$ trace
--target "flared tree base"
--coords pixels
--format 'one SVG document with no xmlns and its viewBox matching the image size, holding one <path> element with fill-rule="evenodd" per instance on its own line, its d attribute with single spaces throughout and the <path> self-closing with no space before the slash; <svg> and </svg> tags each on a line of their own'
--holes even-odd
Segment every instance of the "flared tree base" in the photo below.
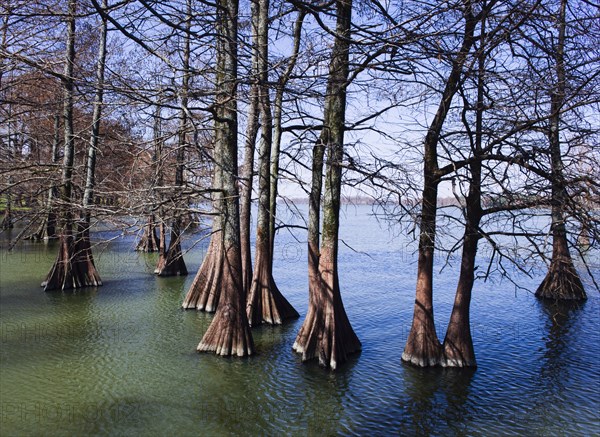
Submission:
<svg viewBox="0 0 600 437">
<path fill-rule="evenodd" d="M 103 285 L 95 265 L 87 232 L 80 232 L 76 241 L 70 233 L 62 234 L 59 239 L 60 243 L 58 256 L 42 286 L 45 291 L 74 289 L 86 287 L 94 287 Z"/>
<path fill-rule="evenodd" d="M 188 271 L 180 247 L 173 248 L 170 248 L 165 257 L 161 257 L 154 272 L 158 276 L 164 277 L 171 276 L 184 276 L 188 274 Z"/>
<path fill-rule="evenodd" d="M 276 325 L 281 324 L 287 320 L 298 318 L 299 314 L 281 293 L 275 283 L 272 276 L 268 270 L 266 261 L 263 265 L 257 266 L 255 270 L 251 288 L 248 295 L 246 311 L 250 326 L 257 326 L 262 323 Z"/>
<path fill-rule="evenodd" d="M 347 361 L 349 356 L 360 351 L 362 345 L 351 326 L 340 298 L 336 298 L 328 303 L 314 305 L 309 311 L 293 346 L 293 350 L 301 355 L 303 361 L 308 361 L 317 358 L 320 366 L 334 370 Z"/>
<path fill-rule="evenodd" d="M 458 333 L 448 333 L 443 344 L 443 351 L 442 359 L 440 363 L 443 367 L 461 368 L 468 367 L 473 368 L 477 367 L 473 345 L 473 344 L 470 334 L 464 338 Z M 469 330 L 468 325 L 465 329 Z"/>
<path fill-rule="evenodd" d="M 442 364 L 442 347 L 438 339 L 433 326 L 428 328 L 423 326 L 417 328 L 413 325 L 404 350 L 401 359 L 405 362 L 418 367 L 434 367 Z"/>
<path fill-rule="evenodd" d="M 209 328 L 198 345 L 197 352 L 211 352 L 223 356 L 235 356 L 242 357 L 254 354 L 254 346 L 249 326 L 245 317 L 240 317 L 238 309 L 229 304 L 222 304 L 217 310 Z"/>
<path fill-rule="evenodd" d="M 137 245 L 135 250 L 140 252 L 151 253 L 158 252 L 160 248 L 160 241 L 156 233 L 156 229 L 152 219 L 151 218 L 147 224 L 144 227 L 142 236 Z"/>
<path fill-rule="evenodd" d="M 195 309 L 208 312 L 215 312 L 219 303 L 221 292 L 221 280 L 223 272 L 224 259 L 224 255 L 220 247 L 220 239 L 217 235 L 213 235 L 204 260 L 195 277 L 193 282 L 188 291 L 182 304 L 182 308 L 187 309 Z"/>
<path fill-rule="evenodd" d="M 183 256 L 181 248 L 179 228 L 178 224 L 174 224 L 171 234 L 171 238 L 168 250 L 167 250 L 166 254 L 160 256 L 154 273 L 158 276 L 166 277 L 167 276 L 184 276 L 188 274 L 188 271 Z"/>
<path fill-rule="evenodd" d="M 584 287 L 570 257 L 564 257 L 560 259 L 553 258 L 548 272 L 545 278 L 540 285 L 535 293 L 536 297 L 540 298 L 556 300 L 585 300 L 587 297 Z"/>
</svg>

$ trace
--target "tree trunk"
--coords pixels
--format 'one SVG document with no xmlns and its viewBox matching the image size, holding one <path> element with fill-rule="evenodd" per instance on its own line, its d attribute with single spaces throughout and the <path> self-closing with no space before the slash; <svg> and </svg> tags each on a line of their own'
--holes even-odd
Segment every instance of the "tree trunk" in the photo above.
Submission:
<svg viewBox="0 0 600 437">
<path fill-rule="evenodd" d="M 5 230 L 12 229 L 14 226 L 13 222 L 12 207 L 12 197 L 11 193 L 10 188 L 6 190 L 5 200 L 6 198 L 6 204 L 4 212 L 4 216 L 0 225 L 0 229 Z M 10 175 L 8 178 L 8 183 L 9 187 L 12 183 L 12 179 Z"/>
<path fill-rule="evenodd" d="M 223 273 L 224 259 L 223 254 L 222 239 L 219 219 L 215 218 L 213 225 L 213 233 L 211 237 L 205 257 L 186 295 L 182 305 L 183 309 L 195 309 L 210 312 L 215 312 L 218 306 L 221 294 L 222 287 L 221 278 Z"/>
<path fill-rule="evenodd" d="M 155 218 L 153 214 L 149 214 L 146 225 L 143 227 L 142 236 L 136 247 L 136 251 L 144 252 L 148 253 L 155 252 L 159 251 L 159 241 L 158 237 L 156 233 L 156 227 Z"/>
<path fill-rule="evenodd" d="M 555 51 L 556 88 L 551 97 L 551 107 L 549 140 L 552 170 L 552 223 L 553 249 L 551 262 L 546 276 L 536 291 L 536 297 L 558 300 L 585 300 L 587 296 L 581 280 L 575 267 L 569 250 L 564 215 L 564 206 L 568 198 L 568 194 L 566 190 L 560 140 L 560 133 L 561 113 L 565 98 L 566 80 L 564 54 L 564 49 L 566 34 L 566 18 L 567 0 L 561 0 L 558 21 L 559 33 Z"/>
<path fill-rule="evenodd" d="M 273 126 L 273 142 L 271 162 L 270 196 L 269 215 L 269 235 L 271 247 L 271 253 L 274 254 L 274 249 L 276 222 L 280 156 L 282 133 L 282 118 L 283 100 L 285 89 L 296 64 L 300 47 L 301 35 L 302 28 L 306 12 L 302 9 L 298 14 L 294 28 L 294 37 L 293 50 L 289 60 L 285 71 L 278 81 L 274 101 Z"/>
<path fill-rule="evenodd" d="M 102 285 L 99 274 L 96 269 L 89 238 L 89 233 L 91 225 L 91 214 L 90 209 L 94 203 L 95 174 L 97 153 L 99 141 L 104 91 L 104 85 L 107 37 L 107 19 L 102 17 L 102 27 L 98 52 L 97 68 L 96 75 L 96 92 L 92 120 L 92 132 L 88 152 L 86 168 L 86 183 L 83 198 L 83 208 L 81 220 L 78 226 L 78 232 L 76 246 L 78 261 L 86 271 L 86 275 L 94 285 Z M 103 0 L 102 8 L 107 10 L 107 0 Z"/>
<path fill-rule="evenodd" d="M 309 311 L 294 344 L 294 350 L 302 355 L 303 361 L 318 357 L 319 364 L 333 370 L 346 361 L 349 355 L 361 349 L 361 344 L 351 326 L 342 302 L 339 285 L 337 259 L 338 255 L 339 217 L 341 193 L 341 167 L 343 155 L 346 96 L 346 89 L 348 84 L 350 37 L 352 4 L 351 0 L 337 0 L 336 5 L 337 18 L 335 39 L 329 73 L 324 119 L 324 126 L 320 139 L 314 150 L 313 171 L 317 170 L 318 174 L 313 173 L 313 180 L 316 184 L 311 191 L 311 206 L 309 212 L 309 300 Z M 323 144 L 327 150 L 326 180 L 323 207 L 323 222 L 322 251 L 318 253 L 318 209 L 320 202 L 322 156 Z"/>
<path fill-rule="evenodd" d="M 162 186 L 163 180 L 163 176 L 161 163 L 162 157 L 162 140 L 161 97 L 159 97 L 155 106 L 153 133 L 154 150 L 152 158 L 152 168 L 154 172 L 154 181 L 151 190 L 151 205 L 150 209 L 153 211 L 157 209 L 156 203 L 160 202 L 158 209 L 160 215 L 159 220 L 160 221 L 159 230 L 160 234 L 156 236 L 156 216 L 152 213 L 148 214 L 147 224 L 143 228 L 142 235 L 135 251 L 150 252 L 160 252 L 159 259 L 166 257 L 166 249 L 164 241 L 165 235 L 165 231 L 162 222 L 163 209 L 159 193 L 157 198 L 156 187 Z"/>
<path fill-rule="evenodd" d="M 180 101 L 181 105 L 178 144 L 176 159 L 175 184 L 178 190 L 177 196 L 180 196 L 184 183 L 184 172 L 185 150 L 187 144 L 188 122 L 188 101 L 190 70 L 190 37 L 192 13 L 191 0 L 187 0 L 187 5 L 185 25 L 186 31 L 184 38 L 183 67 L 183 72 Z M 188 271 L 183 256 L 181 248 L 181 228 L 182 220 L 180 211 L 176 211 L 173 220 L 171 228 L 169 245 L 165 256 L 160 257 L 155 272 L 158 276 L 166 276 L 187 275 Z M 175 200 L 181 202 L 180 198 Z"/>
<path fill-rule="evenodd" d="M 82 267 L 88 264 L 87 257 L 78 255 L 85 251 L 85 243 L 79 238 L 74 238 L 72 202 L 73 176 L 73 166 L 75 151 L 74 145 L 75 139 L 73 128 L 74 73 L 75 51 L 75 20 L 77 5 L 76 0 L 69 0 L 66 19 L 67 25 L 67 36 L 65 64 L 63 77 L 64 99 L 63 111 L 64 127 L 64 155 L 62 177 L 61 200 L 61 226 L 59 252 L 56 260 L 42 285 L 45 291 L 58 289 L 62 290 L 92 285 L 101 285 L 94 271 L 89 272 Z M 77 228 L 78 232 L 85 229 Z"/>
<path fill-rule="evenodd" d="M 245 151 L 242 177 L 240 207 L 240 225 L 241 249 L 244 291 L 248 294 L 252 281 L 252 263 L 250 237 L 251 219 L 251 211 L 254 169 L 254 158 L 255 148 L 259 127 L 259 112 L 258 65 L 259 61 L 258 44 L 258 30 L 257 23 L 251 19 L 252 39 L 252 81 L 250 89 L 250 99 L 248 113 L 248 123 L 246 133 Z M 250 2 L 252 18 L 256 15 L 258 6 L 255 1 Z"/>
<path fill-rule="evenodd" d="M 459 84 L 463 66 L 474 41 L 473 35 L 476 23 L 472 14 L 471 5 L 471 0 L 465 0 L 465 33 L 461 48 L 453 64 L 450 74 L 446 83 L 438 109 L 426 136 L 424 146 L 424 167 L 423 171 L 424 181 L 422 197 L 422 208 L 420 220 L 420 235 L 419 239 L 416 296 L 412 324 L 402 356 L 402 360 L 421 367 L 440 365 L 442 349 L 435 328 L 433 308 L 433 272 L 438 192 L 439 179 L 437 174 L 438 170 L 437 147 L 442 127 Z"/>
<path fill-rule="evenodd" d="M 218 0 L 217 5 L 217 92 L 215 125 L 216 133 L 215 154 L 216 166 L 221 168 L 221 192 L 219 198 L 221 206 L 220 213 L 223 259 L 220 278 L 221 286 L 221 293 L 219 305 L 210 326 L 197 347 L 198 351 L 214 352 L 219 355 L 229 355 L 246 356 L 254 353 L 254 347 L 245 309 L 245 294 L 243 288 L 241 254 L 239 207 L 239 195 L 237 183 L 237 113 L 236 92 L 237 70 L 237 38 L 238 0 Z"/>
<path fill-rule="evenodd" d="M 46 207 L 47 212 L 39 224 L 36 231 L 27 237 L 25 239 L 36 241 L 42 240 L 47 241 L 58 238 L 56 231 L 57 220 L 54 203 L 56 198 L 58 197 L 58 190 L 53 180 L 51 181 L 47 196 Z M 60 116 L 55 114 L 54 121 L 54 135 L 51 153 L 51 160 L 52 164 L 58 164 L 58 150 L 60 139 Z"/>
<path fill-rule="evenodd" d="M 262 121 L 259 154 L 259 197 L 256 244 L 256 263 L 253 277 L 247 300 L 247 314 L 250 325 L 255 326 L 261 323 L 280 324 L 287 319 L 300 317 L 299 315 L 278 289 L 272 276 L 272 256 L 269 232 L 270 180 L 270 166 L 273 128 L 268 83 L 268 22 L 269 0 L 253 0 L 257 3 L 254 12 L 253 21 L 257 22 L 257 35 L 259 86 L 259 98 L 260 116 Z"/>
</svg>

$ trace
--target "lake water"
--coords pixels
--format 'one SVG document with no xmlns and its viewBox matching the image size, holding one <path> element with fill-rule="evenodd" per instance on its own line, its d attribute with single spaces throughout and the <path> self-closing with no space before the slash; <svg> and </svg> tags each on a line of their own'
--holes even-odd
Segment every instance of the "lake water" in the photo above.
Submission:
<svg viewBox="0 0 600 437">
<path fill-rule="evenodd" d="M 335 373 L 301 362 L 291 348 L 307 308 L 306 251 L 303 233 L 281 232 L 277 242 L 275 276 L 281 290 L 300 313 L 302 318 L 280 327 L 265 326 L 252 329 L 258 354 L 246 359 L 232 359 L 194 352 L 211 319 L 211 314 L 180 310 L 180 304 L 202 259 L 207 242 L 198 235 L 188 238 L 185 258 L 191 274 L 183 278 L 156 278 L 151 274 L 156 257 L 134 252 L 135 236 L 106 232 L 93 234 L 96 240 L 118 237 L 94 248 L 104 286 L 75 292 L 44 293 L 39 286 L 54 259 L 57 247 L 25 242 L 8 254 L 4 240 L 0 257 L 1 360 L 0 387 L 1 409 L 0 435 L 382 435 L 599 435 L 600 431 L 600 297 L 586 278 L 589 298 L 585 303 L 566 307 L 540 303 L 531 293 L 499 279 L 476 283 L 472 307 L 473 334 L 479 368 L 475 371 L 450 369 L 416 369 L 401 363 L 401 355 L 411 322 L 416 270 L 415 246 L 397 232 L 380 228 L 367 207 L 347 207 L 342 222 L 342 244 L 339 263 L 342 295 L 352 325 L 363 344 L 363 351 Z M 454 261 L 435 277 L 435 310 L 439 336 L 443 338 L 456 286 L 458 262 Z M 534 279 L 514 275 L 520 284 L 534 290 L 545 272 L 541 269 Z M 596 251 L 588 255 L 596 275 L 600 272 Z"/>
</svg>

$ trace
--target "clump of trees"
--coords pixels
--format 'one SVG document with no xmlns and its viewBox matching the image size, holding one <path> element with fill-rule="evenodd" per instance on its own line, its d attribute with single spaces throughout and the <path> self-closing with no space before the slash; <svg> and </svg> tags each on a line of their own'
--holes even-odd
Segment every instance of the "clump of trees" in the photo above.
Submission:
<svg viewBox="0 0 600 437">
<path fill-rule="evenodd" d="M 140 236 L 136 251 L 158 253 L 157 276 L 187 275 L 181 243 L 195 214 L 202 210 L 213 218 L 206 255 L 181 306 L 216 313 L 197 350 L 244 357 L 255 353 L 251 328 L 264 323 L 280 324 L 299 316 L 272 276 L 277 230 L 288 226 L 276 216 L 281 183 L 296 184 L 307 193 L 308 310 L 292 348 L 305 360 L 314 360 L 334 370 L 362 347 L 343 306 L 338 267 L 340 208 L 344 183 L 371 197 L 395 220 L 418 225 L 418 257 L 413 321 L 401 359 L 416 366 L 475 367 L 476 361 L 470 330 L 470 301 L 477 281 L 497 272 L 511 279 L 508 266 L 532 274 L 515 253 L 547 263 L 547 274 L 535 294 L 543 299 L 580 300 L 587 298 L 580 274 L 589 267 L 579 253 L 599 240 L 598 126 L 592 121 L 599 108 L 600 16 L 596 7 L 580 0 L 455 0 L 441 4 L 332 1 L 323 3 L 270 0 L 189 0 L 124 2 L 70 0 L 3 3 L 0 55 L 0 204 L 3 210 L 2 229 L 20 225 L 19 237 L 40 241 L 58 239 L 58 256 L 44 284 L 46 290 L 99 286 L 102 282 L 93 260 L 90 231 L 98 221 L 135 223 Z M 453 254 L 462 251 L 454 304 L 443 342 L 437 336 L 433 309 L 435 253 Z M 450 246 L 438 236 L 451 220 L 463 227 Z M 483 267 L 476 254 L 486 244 L 493 254 Z M 439 192 L 451 189 L 455 199 L 450 206 L 442 205 Z M 256 228 L 254 261 L 251 252 L 251 228 Z"/>
</svg>

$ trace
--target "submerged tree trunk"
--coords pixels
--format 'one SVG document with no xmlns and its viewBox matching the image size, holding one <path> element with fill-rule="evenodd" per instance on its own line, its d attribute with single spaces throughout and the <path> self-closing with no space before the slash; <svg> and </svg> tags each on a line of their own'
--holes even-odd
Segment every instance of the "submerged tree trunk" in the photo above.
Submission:
<svg viewBox="0 0 600 437">
<path fill-rule="evenodd" d="M 309 311 L 293 346 L 295 351 L 301 354 L 303 361 L 318 357 L 319 364 L 334 370 L 346 361 L 349 355 L 361 349 L 361 344 L 351 326 L 342 302 L 339 285 L 337 259 L 338 255 L 339 217 L 341 193 L 341 166 L 343 157 L 346 93 L 349 71 L 349 58 L 352 4 L 351 0 L 336 0 L 336 33 L 329 73 L 323 128 L 320 139 L 314 150 L 313 173 L 314 185 L 311 191 L 311 204 L 309 212 L 309 301 Z M 320 254 L 318 243 L 318 210 L 320 203 L 323 151 L 326 146 L 327 152 L 326 182 L 323 206 L 323 234 Z"/>
<path fill-rule="evenodd" d="M 401 360 L 420 367 L 435 366 L 441 363 L 441 355 L 442 349 L 435 328 L 433 308 L 433 272 L 438 190 L 439 180 L 437 173 L 438 169 L 437 147 L 442 127 L 450 108 L 452 99 L 456 92 L 458 87 L 464 63 L 474 42 L 473 36 L 476 23 L 472 13 L 470 0 L 465 0 L 465 33 L 461 48 L 453 64 L 450 74 L 446 83 L 438 109 L 426 136 L 424 144 L 424 167 L 423 171 L 424 181 L 422 196 L 422 207 L 420 221 L 420 235 L 419 239 L 416 293 L 412 324 Z"/>
<path fill-rule="evenodd" d="M 247 356 L 254 353 L 254 347 L 245 309 L 245 294 L 243 288 L 241 254 L 239 206 L 239 195 L 237 183 L 237 113 L 236 92 L 237 70 L 237 38 L 238 0 L 217 0 L 217 49 L 216 107 L 215 128 L 216 132 L 215 155 L 216 167 L 221 168 L 220 185 L 219 201 L 220 207 L 222 265 L 220 277 L 221 293 L 219 305 L 212 322 L 196 349 L 201 352 L 213 352 L 219 355 Z"/>
<path fill-rule="evenodd" d="M 566 34 L 566 18 L 567 0 L 561 0 L 558 21 L 559 32 L 555 52 L 556 87 L 551 97 L 551 108 L 549 138 L 552 172 L 552 223 L 553 249 L 551 262 L 546 276 L 536 291 L 536 297 L 560 300 L 582 300 L 587 298 L 582 282 L 575 267 L 569 250 L 564 215 L 564 206 L 568 198 L 565 182 L 560 141 L 560 134 L 561 112 L 564 104 L 566 84 L 564 49 Z"/>
<path fill-rule="evenodd" d="M 259 153 L 259 198 L 256 243 L 256 261 L 250 289 L 247 298 L 247 314 L 250 325 L 255 326 L 261 323 L 280 324 L 287 319 L 300 316 L 278 289 L 272 275 L 272 256 L 269 232 L 270 178 L 270 167 L 273 127 L 268 82 L 268 22 L 269 0 L 255 0 L 256 6 L 253 21 L 257 22 L 257 37 L 259 84 L 259 103 L 261 122 L 261 133 Z"/>
</svg>

